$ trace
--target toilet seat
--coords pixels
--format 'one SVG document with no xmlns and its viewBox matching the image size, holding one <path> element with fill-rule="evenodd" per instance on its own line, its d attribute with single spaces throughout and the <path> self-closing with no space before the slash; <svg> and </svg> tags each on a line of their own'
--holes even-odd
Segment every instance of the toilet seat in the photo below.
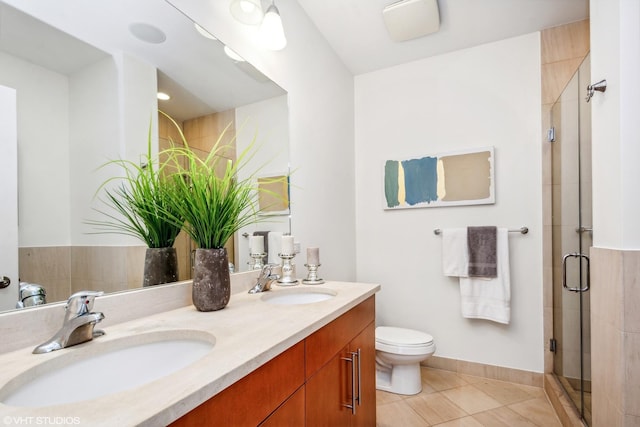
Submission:
<svg viewBox="0 0 640 427">
<path fill-rule="evenodd" d="M 435 352 L 435 346 L 432 336 L 423 332 L 415 330 L 395 327 L 378 326 L 375 331 L 376 341 L 375 346 L 377 350 L 395 354 L 416 355 L 426 354 L 431 354 Z"/>
</svg>

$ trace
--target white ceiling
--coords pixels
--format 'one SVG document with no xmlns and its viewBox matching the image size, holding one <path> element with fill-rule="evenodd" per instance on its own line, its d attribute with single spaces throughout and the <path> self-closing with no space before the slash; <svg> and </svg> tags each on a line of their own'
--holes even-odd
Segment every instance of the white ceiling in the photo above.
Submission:
<svg viewBox="0 0 640 427">
<path fill-rule="evenodd" d="M 438 0 L 441 24 L 438 32 L 421 38 L 402 42 L 392 42 L 388 35 L 382 17 L 382 8 L 398 0 L 297 0 L 302 7 L 350 71 L 356 75 L 435 55 L 529 33 L 555 26 L 589 18 L 589 0 Z"/>
<path fill-rule="evenodd" d="M 216 40 L 206 39 L 196 32 L 193 22 L 167 2 L 162 0 L 109 0 L 96 7 L 96 1 L 76 0 L 29 0 L 0 0 L 0 53 L 4 52 L 64 74 L 69 74 L 111 53 L 123 52 L 153 64 L 158 69 L 158 89 L 172 95 L 170 102 L 160 102 L 160 108 L 177 120 L 183 120 L 233 108 L 284 94 L 283 90 L 248 63 L 233 61 L 223 51 L 223 44 Z M 135 37 L 128 28 L 135 23 L 150 24 L 165 32 L 166 40 L 159 44 L 147 43 Z"/>
</svg>

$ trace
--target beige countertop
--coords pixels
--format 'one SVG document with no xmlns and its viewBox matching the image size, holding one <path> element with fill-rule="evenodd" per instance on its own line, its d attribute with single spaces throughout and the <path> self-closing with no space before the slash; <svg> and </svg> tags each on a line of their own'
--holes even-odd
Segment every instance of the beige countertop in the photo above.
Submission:
<svg viewBox="0 0 640 427">
<path fill-rule="evenodd" d="M 105 327 L 106 335 L 89 342 L 47 354 L 34 355 L 32 346 L 0 355 L 0 400 L 4 386 L 16 376 L 45 362 L 82 357 L 108 347 L 109 343 L 133 336 L 142 341 L 153 332 L 182 330 L 200 334 L 209 334 L 215 337 L 215 345 L 209 353 L 194 363 L 172 374 L 142 386 L 91 400 L 55 406 L 41 407 L 14 407 L 0 403 L 0 420 L 3 425 L 38 424 L 109 426 L 144 425 L 155 426 L 168 424 L 197 406 L 377 292 L 381 288 L 375 284 L 340 282 L 327 282 L 321 285 L 300 285 L 288 288 L 273 285 L 271 294 L 304 287 L 333 289 L 337 294 L 331 299 L 310 304 L 280 305 L 266 303 L 260 299 L 267 293 L 252 295 L 243 292 L 232 295 L 228 306 L 217 312 L 198 312 L 192 305 Z M 92 387 L 91 373 L 87 372 L 85 381 L 77 387 Z M 101 311 L 98 299 L 93 311 Z"/>
</svg>

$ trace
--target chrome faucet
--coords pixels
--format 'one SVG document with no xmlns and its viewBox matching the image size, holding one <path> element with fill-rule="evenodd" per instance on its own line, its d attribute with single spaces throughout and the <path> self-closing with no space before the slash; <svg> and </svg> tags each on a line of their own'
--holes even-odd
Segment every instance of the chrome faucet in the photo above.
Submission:
<svg viewBox="0 0 640 427">
<path fill-rule="evenodd" d="M 97 292 L 93 291 L 80 291 L 70 296 L 65 306 L 66 312 L 62 327 L 54 336 L 44 343 L 36 347 L 33 351 L 34 354 L 46 353 L 68 347 L 88 341 L 98 336 L 104 335 L 104 331 L 98 330 L 94 330 L 95 325 L 105 318 L 102 312 L 91 312 L 94 302 L 95 297 L 103 295 L 102 291 Z"/>
<path fill-rule="evenodd" d="M 262 292 L 270 290 L 272 282 L 276 280 L 281 276 L 272 273 L 273 268 L 276 267 L 276 264 L 265 264 L 262 268 L 261 272 L 256 284 L 247 293 L 253 294 Z"/>
</svg>

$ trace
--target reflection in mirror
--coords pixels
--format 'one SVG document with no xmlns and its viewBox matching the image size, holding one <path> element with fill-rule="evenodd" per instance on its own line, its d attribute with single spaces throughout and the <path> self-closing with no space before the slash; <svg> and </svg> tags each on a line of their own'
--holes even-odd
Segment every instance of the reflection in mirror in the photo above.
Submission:
<svg viewBox="0 0 640 427">
<path fill-rule="evenodd" d="M 146 151 L 150 120 L 154 152 L 177 138 L 166 122 L 158 118 L 157 109 L 165 111 L 179 123 L 192 147 L 206 151 L 211 147 L 224 127 L 231 122 L 239 152 L 255 137 L 260 150 L 252 163 L 264 176 L 288 173 L 288 110 L 286 93 L 247 62 L 231 59 L 224 52 L 223 45 L 202 28 L 198 33 L 193 22 L 166 2 L 154 0 L 113 0 L 96 5 L 92 2 L 35 0 L 31 1 L 7 0 L 0 2 L 0 85 L 16 88 L 17 98 L 19 220 L 19 281 L 40 284 L 47 290 L 47 302 L 62 301 L 79 289 L 94 289 L 112 292 L 141 287 L 145 247 L 142 243 L 125 236 L 97 234 L 84 221 L 96 218 L 94 195 L 100 184 L 119 171 L 97 168 L 112 158 L 138 161 Z M 228 248 L 237 271 L 247 270 L 248 238 L 237 236 Z M 289 232 L 290 214 L 286 214 L 242 232 Z M 184 237 L 176 246 L 180 254 L 179 280 L 190 279 L 191 245 Z M 15 308 L 18 298 L 18 279 L 0 295 L 0 310 Z M 158 90 L 170 94 L 170 101 L 157 101 Z"/>
</svg>

